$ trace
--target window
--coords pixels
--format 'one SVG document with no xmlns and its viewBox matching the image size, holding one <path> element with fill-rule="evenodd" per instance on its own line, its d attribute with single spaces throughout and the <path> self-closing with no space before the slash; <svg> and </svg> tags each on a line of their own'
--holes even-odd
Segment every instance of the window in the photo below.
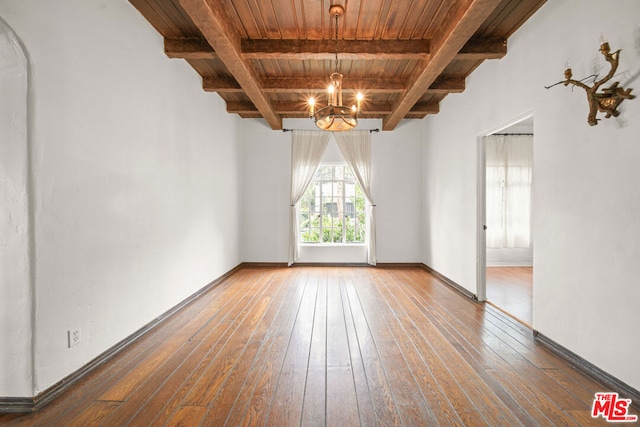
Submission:
<svg viewBox="0 0 640 427">
<path fill-rule="evenodd" d="M 346 164 L 335 165 L 321 164 L 305 192 L 300 202 L 300 240 L 304 243 L 364 243 L 365 233 L 365 198 L 350 168 Z"/>
</svg>

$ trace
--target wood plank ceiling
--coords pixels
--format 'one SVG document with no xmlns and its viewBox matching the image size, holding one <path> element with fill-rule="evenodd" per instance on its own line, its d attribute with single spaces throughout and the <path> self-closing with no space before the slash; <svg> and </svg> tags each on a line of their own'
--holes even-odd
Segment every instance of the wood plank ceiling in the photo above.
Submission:
<svg viewBox="0 0 640 427">
<path fill-rule="evenodd" d="M 350 106 L 357 90 L 365 94 L 361 118 L 383 118 L 383 130 L 392 130 L 404 119 L 420 118 L 438 113 L 440 101 L 450 93 L 459 93 L 465 89 L 465 80 L 485 59 L 501 59 L 507 52 L 507 39 L 547 0 L 129 0 L 164 38 L 165 53 L 171 58 L 184 59 L 203 77 L 203 90 L 217 93 L 226 103 L 228 112 L 238 114 L 244 118 L 264 118 L 273 129 L 282 129 L 282 118 L 308 117 L 306 100 L 312 96 L 326 105 L 325 91 L 335 66 L 335 53 L 338 49 L 339 70 L 344 76 L 344 103 Z M 341 4 L 346 12 L 338 23 L 338 40 L 335 39 L 335 22 L 328 13 L 331 4 Z"/>
</svg>

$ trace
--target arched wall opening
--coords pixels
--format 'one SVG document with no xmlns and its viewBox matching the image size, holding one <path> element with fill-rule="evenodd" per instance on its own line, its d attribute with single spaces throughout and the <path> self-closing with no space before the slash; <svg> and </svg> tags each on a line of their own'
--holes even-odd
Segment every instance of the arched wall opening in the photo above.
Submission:
<svg viewBox="0 0 640 427">
<path fill-rule="evenodd" d="M 0 399 L 7 397 L 33 397 L 32 301 L 33 299 L 31 265 L 31 231 L 29 211 L 29 160 L 28 137 L 28 65 L 27 56 L 17 36 L 0 16 L 0 149 L 0 233 L 0 340 L 3 344 L 0 348 Z"/>
</svg>

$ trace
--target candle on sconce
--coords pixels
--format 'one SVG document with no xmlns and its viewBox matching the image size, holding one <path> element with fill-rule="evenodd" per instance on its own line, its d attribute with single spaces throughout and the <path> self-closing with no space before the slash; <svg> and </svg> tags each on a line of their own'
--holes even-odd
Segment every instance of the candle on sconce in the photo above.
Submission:
<svg viewBox="0 0 640 427">
<path fill-rule="evenodd" d="M 566 81 L 572 78 L 572 71 L 571 66 L 569 61 L 567 61 L 565 65 L 564 76 Z"/>
<path fill-rule="evenodd" d="M 601 33 L 600 42 L 600 51 L 604 54 L 608 54 L 610 51 L 610 47 L 607 38 L 602 34 Z"/>
<path fill-rule="evenodd" d="M 360 92 L 358 92 L 356 96 L 357 103 L 356 112 L 359 113 L 360 113 L 361 109 L 361 105 L 363 98 L 363 94 Z"/>
</svg>

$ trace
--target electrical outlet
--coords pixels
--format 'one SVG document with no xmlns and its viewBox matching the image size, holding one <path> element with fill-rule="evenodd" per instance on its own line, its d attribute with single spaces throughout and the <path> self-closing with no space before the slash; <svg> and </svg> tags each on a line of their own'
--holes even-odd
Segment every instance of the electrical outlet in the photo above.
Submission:
<svg viewBox="0 0 640 427">
<path fill-rule="evenodd" d="M 81 333 L 80 328 L 76 328 L 68 330 L 68 348 L 70 348 L 80 343 L 81 339 Z"/>
</svg>

